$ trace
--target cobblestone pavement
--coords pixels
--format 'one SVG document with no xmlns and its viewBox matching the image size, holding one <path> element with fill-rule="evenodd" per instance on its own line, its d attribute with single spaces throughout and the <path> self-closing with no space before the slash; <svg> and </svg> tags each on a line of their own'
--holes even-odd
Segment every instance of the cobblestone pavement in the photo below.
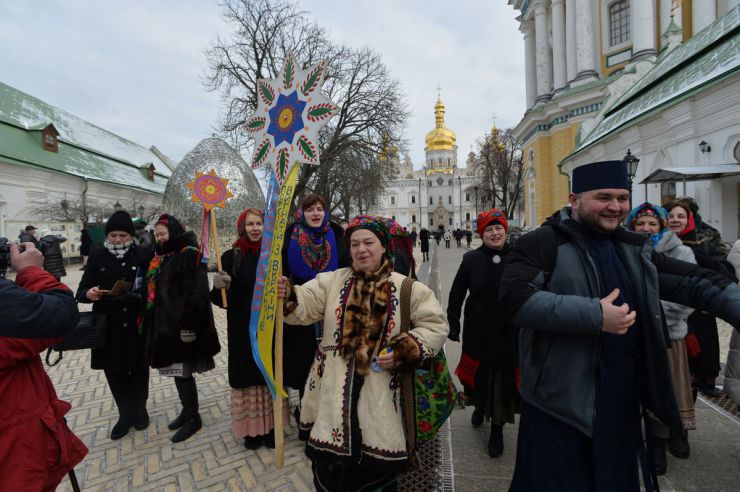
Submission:
<svg viewBox="0 0 740 492">
<path fill-rule="evenodd" d="M 298 440 L 294 422 L 286 428 L 284 468 L 276 470 L 273 451 L 263 447 L 255 451 L 245 449 L 242 441 L 236 441 L 231 432 L 229 390 L 227 375 L 226 328 L 226 312 L 214 306 L 215 317 L 222 348 L 216 359 L 216 369 L 201 375 L 196 375 L 203 427 L 196 435 L 182 443 L 172 445 L 167 424 L 179 414 L 180 406 L 173 379 L 159 376 L 155 370 L 151 371 L 148 407 L 152 425 L 144 431 L 132 431 L 119 441 L 111 441 L 108 435 L 118 416 L 103 373 L 89 368 L 90 351 L 67 352 L 59 365 L 47 369 L 60 397 L 73 405 L 67 416 L 68 424 L 89 448 L 89 454 L 75 470 L 84 491 L 126 491 L 130 490 L 199 491 L 245 490 L 256 491 L 313 491 L 311 467 L 304 454 L 304 444 Z M 70 275 L 63 279 L 74 291 L 83 273 L 69 267 Z M 65 478 L 58 490 L 72 491 L 69 481 Z M 88 305 L 81 305 L 81 309 L 89 309 Z"/>
</svg>

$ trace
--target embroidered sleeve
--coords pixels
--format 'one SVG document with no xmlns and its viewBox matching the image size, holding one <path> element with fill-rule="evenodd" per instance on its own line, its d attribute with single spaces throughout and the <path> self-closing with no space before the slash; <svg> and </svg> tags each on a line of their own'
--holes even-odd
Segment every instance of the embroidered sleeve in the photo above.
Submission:
<svg viewBox="0 0 740 492">
<path fill-rule="evenodd" d="M 422 362 L 438 353 L 442 348 L 449 332 L 449 327 L 444 310 L 432 291 L 420 282 L 415 282 L 412 287 L 411 310 L 411 329 L 408 333 L 409 343 L 413 342 L 418 346 L 419 358 Z"/>
</svg>

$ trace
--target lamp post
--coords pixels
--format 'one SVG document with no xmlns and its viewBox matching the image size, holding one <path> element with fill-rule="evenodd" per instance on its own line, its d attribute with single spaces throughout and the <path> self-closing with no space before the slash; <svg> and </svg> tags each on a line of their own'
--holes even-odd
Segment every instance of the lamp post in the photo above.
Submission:
<svg viewBox="0 0 740 492">
<path fill-rule="evenodd" d="M 117 200 L 113 206 L 113 207 L 115 211 L 119 211 L 122 210 L 123 207 L 118 200 Z"/>
<path fill-rule="evenodd" d="M 477 219 L 478 213 L 478 192 L 479 188 L 477 185 L 473 187 L 475 194 L 475 215 Z"/>
<path fill-rule="evenodd" d="M 633 181 L 636 174 L 640 159 L 633 155 L 630 149 L 628 149 L 627 153 L 622 160 L 627 164 L 628 168 L 629 192 L 629 202 L 630 210 L 632 210 L 632 201 Z M 647 201 L 647 195 L 646 198 Z"/>
<path fill-rule="evenodd" d="M 142 205 L 141 204 L 138 208 L 139 217 L 142 218 L 143 218 L 145 210 L 145 207 Z"/>
<path fill-rule="evenodd" d="M 419 208 L 419 216 L 418 221 L 419 227 L 420 231 L 423 226 L 422 217 L 422 204 L 421 187 L 422 179 L 420 176 L 418 180 L 419 184 L 418 202 Z"/>
</svg>

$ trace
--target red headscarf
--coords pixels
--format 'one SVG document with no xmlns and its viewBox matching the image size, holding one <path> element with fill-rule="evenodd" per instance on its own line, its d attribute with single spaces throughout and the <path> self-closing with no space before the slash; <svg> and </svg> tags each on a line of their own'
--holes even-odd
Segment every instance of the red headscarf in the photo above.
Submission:
<svg viewBox="0 0 740 492">
<path fill-rule="evenodd" d="M 239 247 L 243 255 L 249 252 L 256 256 L 260 255 L 261 241 L 254 242 L 249 239 L 244 230 L 244 226 L 247 214 L 251 214 L 256 215 L 263 218 L 265 214 L 261 211 L 254 208 L 248 208 L 242 212 L 238 219 L 236 228 L 237 230 L 238 239 L 233 243 L 233 247 Z"/>
<path fill-rule="evenodd" d="M 482 237 L 486 227 L 495 222 L 497 222 L 501 224 L 508 233 L 509 226 L 505 215 L 500 209 L 491 209 L 491 210 L 479 213 L 477 219 L 477 231 L 480 237 Z"/>
</svg>

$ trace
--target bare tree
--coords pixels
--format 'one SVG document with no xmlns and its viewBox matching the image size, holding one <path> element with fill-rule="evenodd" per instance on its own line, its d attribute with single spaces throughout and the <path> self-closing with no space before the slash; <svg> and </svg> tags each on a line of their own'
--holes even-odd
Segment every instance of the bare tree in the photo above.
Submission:
<svg viewBox="0 0 740 492">
<path fill-rule="evenodd" d="M 492 133 L 484 136 L 478 143 L 478 173 L 481 178 L 483 189 L 491 196 L 493 208 L 498 206 L 509 218 L 515 213 L 519 213 L 523 203 L 524 183 L 524 168 L 521 155 L 521 144 L 514 136 L 511 129 L 507 129 L 501 132 L 495 128 Z"/>
<path fill-rule="evenodd" d="M 106 206 L 99 203 L 81 199 L 69 199 L 64 195 L 60 195 L 55 197 L 51 196 L 44 201 L 28 208 L 29 212 L 43 220 L 58 222 L 76 222 L 80 224 L 84 227 L 90 223 L 102 223 L 113 211 L 112 206 Z"/>
<path fill-rule="evenodd" d="M 296 188 L 296 199 L 308 189 L 324 196 L 330 201 L 330 209 L 335 209 L 343 193 L 336 193 L 336 176 L 340 167 L 345 170 L 347 162 L 367 162 L 389 142 L 400 149 L 405 146 L 401 137 L 409 113 L 399 82 L 392 78 L 380 55 L 367 48 L 353 49 L 332 43 L 325 29 L 307 18 L 307 12 L 300 10 L 294 3 L 284 0 L 222 0 L 221 5 L 225 19 L 237 29 L 229 40 L 216 39 L 206 51 L 210 67 L 204 83 L 209 90 L 220 91 L 225 107 L 220 123 L 220 132 L 241 151 L 248 147 L 246 136 L 239 127 L 257 107 L 256 83 L 258 79 L 278 77 L 285 59 L 290 51 L 307 67 L 324 59 L 328 60 L 324 89 L 339 108 L 338 114 L 320 131 L 319 140 L 321 167 L 304 166 Z M 360 179 L 371 180 L 371 175 Z M 368 165 L 360 168 L 369 170 Z"/>
</svg>

